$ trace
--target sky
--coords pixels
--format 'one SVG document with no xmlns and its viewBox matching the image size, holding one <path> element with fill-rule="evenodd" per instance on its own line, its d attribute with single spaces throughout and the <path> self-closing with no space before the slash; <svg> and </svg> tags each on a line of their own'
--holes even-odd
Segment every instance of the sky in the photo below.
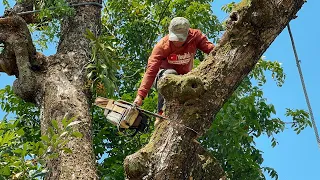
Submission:
<svg viewBox="0 0 320 180">
<path fill-rule="evenodd" d="M 269 166 L 275 168 L 278 173 L 280 180 L 320 180 L 320 174 L 319 167 L 320 161 L 320 150 L 317 144 L 313 129 L 309 127 L 303 131 L 298 135 L 292 130 L 288 128 L 282 133 L 276 136 L 279 143 L 275 148 L 271 148 L 270 141 L 267 137 L 258 138 L 257 145 L 263 152 L 264 166 Z M 291 28 L 295 41 L 307 89 L 317 126 L 320 127 L 320 87 L 319 83 L 320 73 L 319 68 L 320 64 L 319 57 L 320 47 L 318 43 L 320 42 L 320 24 L 314 19 L 320 5 L 320 1 L 308 1 L 298 13 L 298 18 L 290 22 Z M 284 85 L 280 88 L 271 80 L 263 87 L 264 93 L 264 97 L 267 98 L 268 102 L 274 104 L 276 108 L 277 114 L 283 121 L 290 121 L 291 119 L 284 116 L 285 112 L 285 108 L 303 109 L 308 111 L 294 56 L 289 35 L 286 28 L 276 39 L 264 54 L 267 60 L 278 61 L 282 63 L 286 77 Z M 231 0 L 216 0 L 212 5 L 212 9 L 218 16 L 220 20 L 224 19 L 226 15 L 220 11 L 220 7 Z"/>
<path fill-rule="evenodd" d="M 320 180 L 320 147 L 318 147 L 313 129 L 309 127 L 303 131 L 298 135 L 288 127 L 284 132 L 275 136 L 280 143 L 274 148 L 271 147 L 270 139 L 264 136 L 257 140 L 257 147 L 264 152 L 263 155 L 264 161 L 263 166 L 267 166 L 275 168 L 279 176 L 279 180 Z M 295 41 L 303 73 L 315 119 L 318 127 L 320 127 L 320 87 L 319 83 L 320 73 L 319 69 L 320 65 L 319 57 L 320 47 L 318 44 L 320 41 L 320 24 L 316 15 L 317 10 L 320 6 L 320 1 L 319 0 L 308 1 L 298 13 L 298 18 L 292 21 L 290 24 Z M 304 96 L 289 36 L 286 28 L 276 39 L 264 54 L 267 60 L 278 61 L 282 63 L 286 77 L 284 85 L 280 88 L 276 86 L 276 83 L 269 79 L 267 84 L 263 86 L 264 96 L 268 102 L 274 104 L 277 112 L 276 116 L 280 118 L 284 121 L 290 122 L 292 120 L 284 116 L 285 112 L 285 108 L 300 109 L 308 110 Z M 212 9 L 221 21 L 228 16 L 221 11 L 222 5 L 229 3 L 231 0 L 217 0 L 212 3 Z M 10 77 L 3 73 L 0 73 L 0 88 L 13 84 L 14 77 Z M 54 54 L 55 50 L 51 48 L 43 53 L 46 55 Z M 0 3 L 0 15 L 3 15 L 3 7 Z M 5 115 L 0 109 L 0 120 Z"/>
</svg>

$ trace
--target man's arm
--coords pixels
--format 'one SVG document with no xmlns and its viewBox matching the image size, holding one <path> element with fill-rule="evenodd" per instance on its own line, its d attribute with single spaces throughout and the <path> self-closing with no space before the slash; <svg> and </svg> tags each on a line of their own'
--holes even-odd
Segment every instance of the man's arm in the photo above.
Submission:
<svg viewBox="0 0 320 180">
<path fill-rule="evenodd" d="M 141 105 L 142 104 L 142 100 L 146 97 L 150 89 L 159 70 L 161 65 L 162 61 L 165 57 L 162 46 L 159 44 L 163 42 L 159 42 L 155 47 L 152 52 L 152 53 L 149 58 L 148 61 L 147 69 L 143 77 L 142 81 L 138 90 L 137 96 L 135 101 L 133 102 L 137 104 L 137 105 Z"/>
<path fill-rule="evenodd" d="M 204 52 L 204 53 L 209 54 L 214 48 L 215 47 L 207 38 L 200 30 L 197 30 L 196 36 L 196 40 L 197 48 Z"/>
</svg>

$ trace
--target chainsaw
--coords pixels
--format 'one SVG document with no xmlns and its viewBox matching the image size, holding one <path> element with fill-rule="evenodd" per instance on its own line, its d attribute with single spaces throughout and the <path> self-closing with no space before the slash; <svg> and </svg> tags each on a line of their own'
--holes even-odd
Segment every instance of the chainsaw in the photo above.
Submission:
<svg viewBox="0 0 320 180">
<path fill-rule="evenodd" d="M 149 127 L 148 121 L 149 115 L 164 119 L 166 118 L 162 116 L 143 109 L 134 104 L 121 100 L 114 101 L 116 100 L 114 100 L 101 97 L 97 97 L 95 101 L 95 105 L 99 107 L 104 109 L 104 114 L 107 120 L 111 123 L 116 126 L 120 132 L 125 132 L 126 129 L 135 130 L 135 132 L 129 136 L 135 136 L 139 131 L 142 132 L 147 132 Z"/>
</svg>

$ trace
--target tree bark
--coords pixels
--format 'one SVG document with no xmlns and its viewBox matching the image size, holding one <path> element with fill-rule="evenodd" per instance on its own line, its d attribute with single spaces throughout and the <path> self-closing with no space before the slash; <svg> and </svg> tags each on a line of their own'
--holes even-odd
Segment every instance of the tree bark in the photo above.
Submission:
<svg viewBox="0 0 320 180">
<path fill-rule="evenodd" d="M 199 179 L 203 180 L 208 179 L 219 179 L 225 176 L 222 169 L 218 164 L 195 140 L 198 136 L 202 135 L 208 130 L 212 123 L 214 117 L 242 80 L 254 67 L 258 60 L 274 40 L 286 26 L 290 20 L 296 17 L 296 14 L 305 2 L 304 0 L 251 0 L 240 4 L 244 7 L 238 7 L 236 12 L 231 13 L 227 25 L 227 29 L 222 38 L 219 44 L 201 64 L 194 70 L 186 75 L 182 76 L 171 75 L 167 76 L 159 84 L 160 92 L 166 99 L 165 110 L 165 114 L 171 120 L 162 122 L 156 129 L 149 143 L 143 148 L 134 154 L 126 157 L 124 165 L 127 179 L 152 179 L 156 180 L 169 179 Z"/>
<path fill-rule="evenodd" d="M 98 179 L 96 169 L 96 163 L 93 151 L 92 134 L 92 119 L 89 112 L 89 92 L 85 89 L 86 79 L 84 68 L 90 59 L 91 51 L 89 45 L 90 41 L 83 35 L 89 30 L 97 35 L 99 34 L 101 13 L 99 7 L 90 5 L 76 7 L 74 16 L 65 18 L 61 25 L 61 38 L 58 47 L 57 54 L 48 57 L 36 52 L 32 42 L 31 36 L 24 19 L 14 14 L 20 12 L 17 10 L 5 17 L 0 19 L 0 43 L 4 44 L 5 48 L 0 57 L 0 71 L 17 76 L 13 88 L 16 94 L 26 101 L 37 103 L 41 110 L 41 134 L 46 135 L 52 120 L 57 120 L 61 127 L 61 120 L 65 117 L 70 118 L 77 117 L 76 121 L 81 121 L 78 125 L 73 126 L 74 130 L 81 132 L 84 136 L 81 138 L 70 138 L 67 147 L 71 149 L 73 153 L 67 154 L 59 151 L 59 158 L 47 162 L 49 172 L 45 178 L 54 180 L 63 179 Z M 69 3 L 90 2 L 97 2 L 102 3 L 101 0 L 70 0 Z M 23 5 L 29 7 L 27 3 Z M 25 2 L 34 2 L 29 0 Z M 24 10 L 27 8 L 19 8 Z"/>
</svg>

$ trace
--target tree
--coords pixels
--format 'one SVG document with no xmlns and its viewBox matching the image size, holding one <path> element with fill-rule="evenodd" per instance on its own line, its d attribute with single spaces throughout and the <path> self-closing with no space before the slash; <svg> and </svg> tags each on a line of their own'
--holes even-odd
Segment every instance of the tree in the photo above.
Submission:
<svg viewBox="0 0 320 180">
<path fill-rule="evenodd" d="M 252 1 L 251 4 L 244 1 L 238 8 L 238 12 L 230 15 L 229 28 L 213 54 L 196 70 L 190 76 L 186 76 L 179 80 L 174 77 L 163 83 L 164 87 L 162 91 L 168 102 L 166 112 L 171 119 L 178 122 L 169 121 L 164 123 L 156 129 L 154 134 L 148 145 L 133 156 L 128 157 L 126 167 L 128 177 L 133 179 L 143 176 L 150 178 L 164 178 L 163 173 L 173 178 L 181 179 L 180 173 L 173 174 L 183 168 L 182 174 L 188 176 L 193 172 L 192 178 L 196 179 L 213 178 L 212 174 L 200 173 L 204 168 L 217 168 L 216 177 L 222 176 L 223 172 L 217 163 L 212 163 L 212 156 L 199 146 L 197 142 L 191 140 L 198 136 L 184 127 L 191 127 L 197 131 L 199 135 L 204 133 L 206 129 L 210 127 L 213 115 L 217 113 L 239 83 L 253 67 L 263 52 L 294 15 L 304 2 L 294 4 L 292 1 L 281 2 L 274 7 L 285 6 L 293 12 L 282 12 L 276 8 L 265 9 L 267 5 L 271 6 L 270 2 L 258 1 Z M 48 120 L 57 119 L 62 124 L 61 120 L 67 111 L 73 112 L 68 117 L 78 116 L 81 110 L 80 116 L 86 123 L 80 124 L 85 140 L 81 142 L 90 147 L 90 117 L 88 117 L 88 105 L 85 105 L 90 96 L 82 89 L 85 85 L 85 78 L 72 79 L 80 75 L 86 59 L 82 56 L 78 58 L 76 63 L 68 58 L 82 54 L 90 57 L 88 41 L 82 37 L 86 28 L 81 28 L 81 26 L 91 27 L 91 32 L 95 32 L 97 21 L 93 26 L 92 21 L 79 23 L 77 17 L 88 12 L 83 6 L 82 8 L 86 11 L 82 12 L 77 11 L 74 18 L 68 18 L 63 22 L 77 20 L 79 31 L 76 38 L 71 32 L 65 31 L 70 23 L 62 24 L 61 40 L 58 49 L 58 53 L 51 57 L 30 58 L 43 60 L 32 65 L 37 68 L 29 73 L 37 79 L 36 87 L 41 87 L 39 95 L 34 99 L 34 90 L 28 90 L 32 94 L 26 97 L 27 93 L 19 93 L 20 87 L 15 88 L 18 95 L 27 100 L 35 102 L 44 108 L 45 122 L 41 121 L 43 135 L 50 124 Z M 62 92 L 63 99 L 52 99 L 60 92 L 58 86 L 63 90 L 62 86 L 84 95 L 78 97 L 73 94 L 63 94 L 69 91 Z M 71 139 L 68 145 L 73 151 L 72 158 L 82 158 L 81 154 L 73 156 L 77 150 L 78 141 Z M 145 158 L 155 158 L 153 163 L 157 163 L 157 158 L 164 158 L 165 164 L 144 164 Z M 163 153 L 156 154 L 157 148 L 164 144 L 169 146 L 162 149 Z M 84 104 L 83 109 L 73 110 L 69 106 L 82 107 L 74 105 Z M 156 174 L 146 172 L 155 172 L 154 167 L 163 168 Z M 280 17 L 281 21 L 275 21 L 270 14 Z M 59 164 L 54 164 L 52 173 L 56 172 L 56 168 L 60 168 Z M 160 8 L 171 3 L 165 2 L 154 8 Z M 197 121 L 205 122 L 202 127 L 192 127 L 198 125 Z M 63 108 L 54 108 L 54 104 L 63 104 Z M 61 154 L 61 158 L 70 159 L 70 155 Z M 23 70 L 17 62 L 19 71 L 19 79 L 23 82 L 20 77 L 20 70 Z M 130 157 L 140 157 L 141 153 L 143 158 L 131 160 Z M 79 48 L 79 42 L 84 42 L 85 46 Z M 187 159 L 195 163 L 182 163 Z M 272 33 L 260 33 L 272 29 Z M 193 96 L 181 95 L 181 93 L 193 94 Z M 180 148 L 181 154 L 175 154 L 174 150 L 178 151 Z M 195 157 L 192 152 L 198 152 L 199 156 Z M 198 77 L 207 77 L 206 82 Z M 166 137 L 160 135 L 164 133 L 171 135 Z M 178 106 L 181 111 L 173 112 Z M 55 81 L 53 77 L 59 76 L 59 80 Z M 132 44 L 127 44 L 128 48 L 135 46 Z M 98 17 L 98 11 L 95 17 L 91 14 L 93 19 Z M 183 4 L 176 3 L 184 9 Z M 185 107 L 191 111 L 184 112 Z M 80 52 L 74 55 L 69 52 Z M 167 23 L 169 19 L 165 19 L 163 23 Z M 254 47 L 262 47 L 256 51 Z M 155 37 L 146 42 L 154 41 Z M 243 22 L 248 26 L 242 27 Z M 94 9 L 94 7 L 85 7 L 89 9 Z M 261 40 L 254 38 L 261 36 Z M 214 101 L 207 102 L 214 97 Z M 250 19 L 252 14 L 257 15 Z M 145 61 L 147 53 L 143 56 Z M 10 69 L 15 70 L 15 65 Z M 50 105 L 47 100 L 52 100 Z M 271 13 L 274 9 L 277 13 Z M 130 83 L 127 87 L 133 87 Z M 96 171 L 92 167 L 91 172 Z M 65 174 L 61 178 L 69 176 Z M 89 164 L 93 165 L 92 159 Z M 231 62 L 226 61 L 228 57 Z M 61 65 L 56 62 L 63 62 Z M 68 173 L 67 170 L 61 173 Z M 246 43 L 246 47 L 241 46 Z M 42 89 L 46 86 L 46 91 Z M 71 162 L 66 162 L 71 166 Z M 151 28 L 157 25 L 153 24 Z M 57 71 L 62 69 L 66 71 Z M 203 109 L 198 107 L 207 107 Z M 212 71 L 207 70 L 209 67 Z M 172 138 L 172 140 L 164 138 Z"/>
<path fill-rule="evenodd" d="M 91 41 L 84 36 L 87 29 L 95 34 L 99 33 L 100 25 L 100 7 L 92 5 L 82 6 L 76 7 L 74 15 L 64 19 L 61 24 L 61 35 L 56 55 L 46 57 L 37 53 L 32 42 L 32 39 L 25 20 L 19 16 L 14 14 L 23 11 L 33 9 L 33 1 L 26 1 L 23 3 L 18 3 L 13 9 L 11 13 L 4 18 L 0 18 L 0 40 L 5 46 L 4 51 L 1 55 L 1 62 L 2 72 L 15 75 L 18 77 L 13 86 L 14 92 L 25 101 L 32 102 L 36 104 L 40 108 L 41 114 L 41 133 L 44 135 L 49 134 L 48 129 L 51 125 L 51 120 L 57 120 L 60 127 L 62 127 L 62 119 L 76 117 L 80 123 L 73 127 L 83 134 L 83 138 L 70 138 L 67 145 L 68 148 L 72 149 L 72 153 L 68 154 L 63 152 L 59 152 L 59 158 L 46 162 L 50 170 L 46 179 L 68 179 L 71 177 L 83 178 L 88 177 L 96 178 L 97 176 L 92 144 L 92 119 L 89 112 L 89 92 L 85 88 L 86 80 L 85 75 L 82 71 L 88 61 L 91 53 L 89 43 Z M 78 3 L 81 1 L 66 1 L 69 3 Z"/>
</svg>

